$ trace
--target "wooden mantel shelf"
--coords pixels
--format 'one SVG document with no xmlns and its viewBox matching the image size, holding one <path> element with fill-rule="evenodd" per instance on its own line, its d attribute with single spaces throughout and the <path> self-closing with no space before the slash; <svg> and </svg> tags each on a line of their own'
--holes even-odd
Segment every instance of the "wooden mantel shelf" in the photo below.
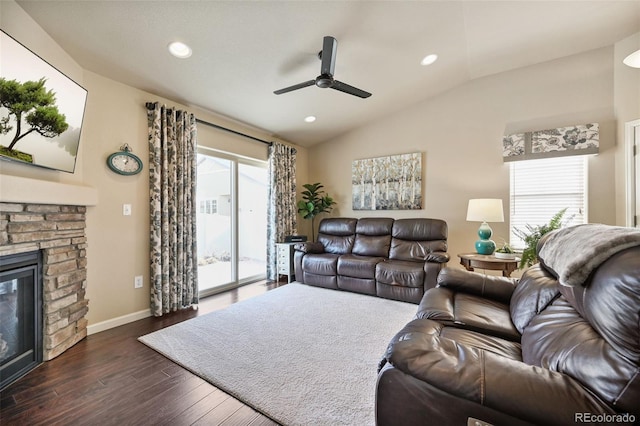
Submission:
<svg viewBox="0 0 640 426">
<path fill-rule="evenodd" d="M 61 183 L 8 175 L 0 175 L 0 202 L 13 203 L 51 204 L 62 205 L 95 206 L 98 202 L 98 193 L 95 188 L 81 185 Z"/>
</svg>

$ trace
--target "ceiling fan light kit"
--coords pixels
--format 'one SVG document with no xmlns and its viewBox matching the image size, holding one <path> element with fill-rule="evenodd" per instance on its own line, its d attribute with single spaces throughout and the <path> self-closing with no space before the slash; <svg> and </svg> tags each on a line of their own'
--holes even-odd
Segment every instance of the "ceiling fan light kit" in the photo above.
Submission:
<svg viewBox="0 0 640 426">
<path fill-rule="evenodd" d="M 640 68 L 640 50 L 638 50 L 628 55 L 623 61 L 624 64 L 630 67 L 636 68 Z"/>
<path fill-rule="evenodd" d="M 318 55 L 321 60 L 321 74 L 313 80 L 309 80 L 305 82 L 274 91 L 274 94 L 279 95 L 314 85 L 320 88 L 329 88 L 362 98 L 367 98 L 371 96 L 371 93 L 365 91 L 334 79 L 335 64 L 337 49 L 337 40 L 333 37 L 329 36 L 325 36 L 323 40 L 323 46 L 322 51 Z"/>
</svg>

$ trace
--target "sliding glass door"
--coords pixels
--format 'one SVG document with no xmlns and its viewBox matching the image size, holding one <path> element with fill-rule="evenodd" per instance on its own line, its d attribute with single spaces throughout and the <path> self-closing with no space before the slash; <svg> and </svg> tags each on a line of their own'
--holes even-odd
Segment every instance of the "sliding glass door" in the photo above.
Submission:
<svg viewBox="0 0 640 426">
<path fill-rule="evenodd" d="M 197 221 L 199 287 L 201 297 L 212 294 L 265 278 L 266 274 L 266 230 L 267 182 L 266 163 L 244 159 L 201 149 L 198 154 Z"/>
</svg>

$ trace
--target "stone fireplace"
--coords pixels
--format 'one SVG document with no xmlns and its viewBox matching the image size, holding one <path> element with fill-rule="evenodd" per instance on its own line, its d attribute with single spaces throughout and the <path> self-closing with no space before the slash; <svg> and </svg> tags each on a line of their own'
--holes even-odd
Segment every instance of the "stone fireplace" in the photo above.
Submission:
<svg viewBox="0 0 640 426">
<path fill-rule="evenodd" d="M 88 300 L 85 296 L 87 284 L 87 251 L 86 220 L 87 209 L 98 204 L 98 193 L 96 189 L 82 184 L 65 183 L 0 174 L 0 257 L 19 253 L 38 252 L 40 257 L 42 289 L 42 360 L 47 361 L 53 359 L 87 336 L 87 324 Z"/>
<path fill-rule="evenodd" d="M 85 234 L 86 222 L 86 206 L 49 204 L 0 202 L 0 260 L 3 256 L 36 251 L 40 251 L 42 262 L 42 340 L 42 359 L 46 361 L 54 358 L 87 336 L 87 321 L 84 317 L 88 311 L 88 301 L 85 296 L 87 273 L 87 263 L 86 252 L 87 242 Z"/>
</svg>

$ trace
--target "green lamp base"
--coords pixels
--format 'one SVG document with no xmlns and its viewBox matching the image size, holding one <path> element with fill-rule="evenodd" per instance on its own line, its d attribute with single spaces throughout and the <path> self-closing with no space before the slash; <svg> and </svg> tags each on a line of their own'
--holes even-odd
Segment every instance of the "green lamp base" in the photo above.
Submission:
<svg viewBox="0 0 640 426">
<path fill-rule="evenodd" d="M 482 239 L 475 242 L 475 246 L 477 254 L 488 255 L 492 255 L 496 249 L 496 245 L 494 241 L 489 239 Z"/>
<path fill-rule="evenodd" d="M 492 230 L 489 225 L 484 221 L 480 226 L 478 230 L 478 235 L 480 239 L 475 242 L 475 247 L 478 254 L 486 255 L 490 255 L 494 253 L 496 246 L 495 242 L 490 239 L 492 235 Z"/>
</svg>

